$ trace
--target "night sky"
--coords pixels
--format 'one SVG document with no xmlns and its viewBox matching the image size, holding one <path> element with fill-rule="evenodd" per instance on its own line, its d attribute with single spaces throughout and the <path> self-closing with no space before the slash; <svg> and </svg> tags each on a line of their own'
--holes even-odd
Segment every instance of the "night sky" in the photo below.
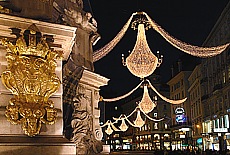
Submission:
<svg viewBox="0 0 230 155">
<path fill-rule="evenodd" d="M 91 10 L 90 7 L 86 7 L 87 11 L 91 12 L 96 20 L 98 25 L 98 31 L 101 36 L 101 40 L 94 46 L 94 50 L 101 48 L 115 37 L 127 21 L 133 12 L 142 11 L 146 12 L 148 15 L 171 35 L 180 40 L 193 45 L 201 46 L 215 24 L 229 0 L 138 0 L 90 0 Z M 109 98 L 123 95 L 131 90 L 139 84 L 140 79 L 131 74 L 127 68 L 122 65 L 121 60 L 121 54 L 124 53 L 126 58 L 128 55 L 128 50 L 132 51 L 135 44 L 137 32 L 130 28 L 129 28 L 123 38 L 109 54 L 100 60 L 94 63 L 95 68 L 95 72 L 110 79 L 108 86 L 101 87 L 101 93 L 106 95 L 111 94 L 103 97 Z M 157 32 L 152 29 L 146 31 L 147 40 L 150 48 L 155 55 L 158 50 L 164 55 L 164 60 L 160 67 L 156 70 L 162 77 L 162 82 L 166 82 L 170 80 L 171 76 L 171 66 L 177 59 L 183 55 L 187 55 L 184 52 L 180 51 L 163 39 Z M 193 57 L 192 59 L 187 60 L 193 63 Z"/>
</svg>

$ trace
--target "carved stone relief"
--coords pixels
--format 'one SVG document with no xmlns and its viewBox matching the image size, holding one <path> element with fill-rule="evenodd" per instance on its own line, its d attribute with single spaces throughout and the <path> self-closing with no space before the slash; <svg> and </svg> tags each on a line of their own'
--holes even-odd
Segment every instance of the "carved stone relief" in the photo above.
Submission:
<svg viewBox="0 0 230 155">
<path fill-rule="evenodd" d="M 88 94 L 84 86 L 80 85 L 78 85 L 78 87 L 76 95 L 73 99 L 72 105 L 73 107 L 73 111 L 72 115 L 71 126 L 73 129 L 73 134 L 71 139 L 76 145 L 77 150 L 77 154 L 94 154 L 98 153 L 102 151 L 102 146 L 101 141 L 98 141 L 95 137 L 95 135 L 93 131 L 93 116 L 91 103 L 91 98 L 90 94 Z"/>
</svg>

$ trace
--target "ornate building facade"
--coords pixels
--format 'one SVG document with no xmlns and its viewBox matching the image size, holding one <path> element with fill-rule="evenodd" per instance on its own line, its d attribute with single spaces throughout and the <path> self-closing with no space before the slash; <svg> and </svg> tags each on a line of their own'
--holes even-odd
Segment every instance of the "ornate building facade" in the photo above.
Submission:
<svg viewBox="0 0 230 155">
<path fill-rule="evenodd" d="M 201 65 L 201 99 L 203 110 L 203 122 L 202 126 L 203 132 L 203 145 L 204 149 L 224 150 L 230 147 L 225 144 L 228 144 L 229 138 L 229 117 L 230 97 L 230 52 L 228 48 L 221 54 L 211 58 L 203 59 Z M 229 29 L 230 19 L 230 3 L 228 3 L 211 32 L 203 44 L 203 46 L 210 46 L 219 44 L 223 44 L 229 41 L 230 33 Z"/>
</svg>

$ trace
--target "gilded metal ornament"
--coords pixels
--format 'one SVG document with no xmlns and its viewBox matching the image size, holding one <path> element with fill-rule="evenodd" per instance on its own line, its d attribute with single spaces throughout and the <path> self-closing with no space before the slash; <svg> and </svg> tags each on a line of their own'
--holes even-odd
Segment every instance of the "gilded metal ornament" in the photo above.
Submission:
<svg viewBox="0 0 230 155">
<path fill-rule="evenodd" d="M 9 121 L 13 124 L 21 124 L 24 131 L 28 136 L 34 136 L 39 134 L 41 127 L 41 123 L 50 124 L 54 124 L 56 120 L 57 115 L 57 111 L 54 107 L 53 101 L 49 100 L 49 97 L 56 92 L 59 88 L 61 81 L 55 73 L 55 69 L 57 64 L 56 59 L 61 58 L 62 53 L 56 51 L 52 51 L 49 47 L 44 37 L 37 37 L 37 32 L 30 30 L 29 34 L 22 36 L 18 37 L 15 44 L 11 42 L 6 39 L 2 39 L 1 42 L 7 48 L 7 52 L 6 57 L 8 64 L 7 68 L 2 74 L 2 81 L 4 85 L 7 89 L 11 91 L 14 97 L 10 99 L 9 104 L 6 108 L 6 112 L 5 115 Z"/>
</svg>

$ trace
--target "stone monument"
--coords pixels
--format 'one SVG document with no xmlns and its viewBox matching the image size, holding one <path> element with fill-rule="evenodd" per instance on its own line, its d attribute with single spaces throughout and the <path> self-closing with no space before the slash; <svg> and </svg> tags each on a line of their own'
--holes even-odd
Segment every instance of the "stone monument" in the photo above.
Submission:
<svg viewBox="0 0 230 155">
<path fill-rule="evenodd" d="M 100 37 L 97 31 L 97 25 L 96 21 L 91 14 L 83 11 L 83 4 L 82 0 L 25 0 L 22 4 L 19 0 L 0 1 L 0 38 L 1 42 L 0 49 L 0 74 L 4 73 L 11 68 L 11 59 L 9 51 L 13 51 L 14 55 L 19 58 L 13 60 L 16 67 L 20 64 L 17 71 L 12 70 L 7 74 L 1 77 L 4 83 L 0 83 L 0 119 L 1 123 L 0 132 L 0 154 L 56 154 L 95 154 L 102 151 L 102 143 L 101 145 L 102 131 L 99 124 L 100 109 L 98 109 L 99 95 L 99 87 L 107 84 L 108 79 L 93 72 L 94 70 L 92 58 L 93 51 L 92 47 L 96 40 Z M 9 74 L 11 76 L 17 75 L 19 80 L 7 82 Z M 43 64 L 45 61 L 53 64 L 49 71 Z M 56 75 L 58 79 L 53 86 L 48 82 L 55 79 L 51 74 Z M 61 56 L 59 54 L 54 57 L 55 53 L 62 53 L 62 59 L 56 59 Z M 51 79 L 45 82 L 44 76 Z M 49 96 L 45 90 L 52 92 Z M 47 61 L 51 57 L 55 58 L 51 61 Z M 43 51 L 50 51 L 49 55 Z M 18 84 L 23 83 L 19 88 Z M 26 90 L 21 91 L 21 87 Z M 14 52 L 20 50 L 23 52 Z M 40 97 L 44 98 L 41 101 Z M 26 3 L 29 5 L 22 5 Z"/>
</svg>

